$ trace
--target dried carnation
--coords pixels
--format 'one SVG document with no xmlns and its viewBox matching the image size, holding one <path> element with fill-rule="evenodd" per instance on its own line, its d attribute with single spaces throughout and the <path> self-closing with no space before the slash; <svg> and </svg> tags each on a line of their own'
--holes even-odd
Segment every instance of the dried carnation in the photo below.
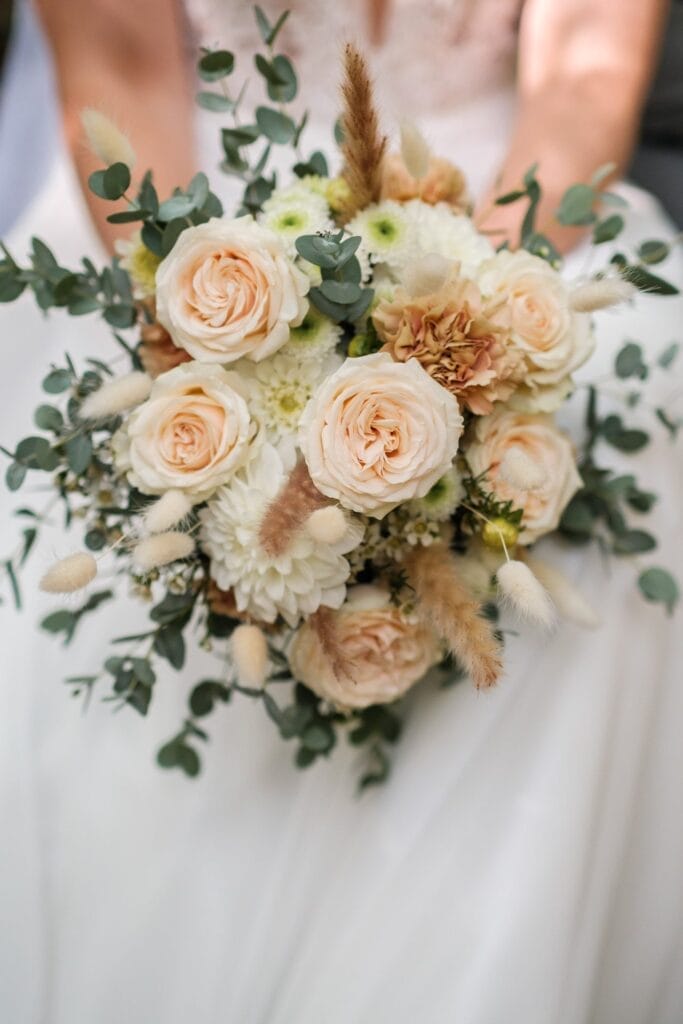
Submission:
<svg viewBox="0 0 683 1024">
<path fill-rule="evenodd" d="M 439 290 L 427 295 L 412 297 L 404 290 L 399 290 L 394 299 L 381 301 L 373 315 L 373 321 L 386 351 L 399 363 L 415 357 L 433 378 L 456 397 L 462 405 L 477 415 L 490 414 L 494 402 L 508 399 L 516 386 L 512 378 L 519 360 L 507 346 L 507 329 L 490 318 L 499 308 L 487 308 L 476 284 L 459 274 L 459 265 L 455 264 L 452 272 Z"/>
<path fill-rule="evenodd" d="M 154 379 L 162 374 L 185 362 L 191 361 L 191 357 L 188 352 L 174 344 L 170 335 L 161 324 L 156 322 L 143 325 L 141 329 L 141 342 L 139 350 L 140 359 L 146 372 Z"/>
<path fill-rule="evenodd" d="M 464 175 L 458 168 L 445 159 L 433 155 L 428 157 L 426 170 L 420 178 L 407 169 L 405 158 L 397 154 L 389 154 L 384 160 L 382 170 L 381 199 L 392 199 L 403 203 L 416 198 L 430 205 L 446 203 L 458 212 L 466 211 L 470 204 Z"/>
</svg>

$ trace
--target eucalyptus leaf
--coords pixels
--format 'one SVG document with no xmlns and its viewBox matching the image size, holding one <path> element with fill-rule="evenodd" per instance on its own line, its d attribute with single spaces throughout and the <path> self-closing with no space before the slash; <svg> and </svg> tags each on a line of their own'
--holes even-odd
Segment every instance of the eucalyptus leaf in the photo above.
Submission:
<svg viewBox="0 0 683 1024">
<path fill-rule="evenodd" d="M 679 588 L 675 579 L 667 570 L 657 567 L 653 567 L 642 572 L 638 579 L 638 585 L 644 597 L 650 601 L 664 604 L 669 614 L 671 614 L 679 598 Z"/>
<path fill-rule="evenodd" d="M 668 256 L 670 252 L 670 247 L 667 243 L 657 240 L 649 240 L 640 244 L 637 251 L 638 257 L 642 262 L 651 265 L 655 265 L 665 260 Z"/>
<path fill-rule="evenodd" d="M 51 405 L 43 404 L 38 406 L 34 413 L 34 422 L 39 429 L 55 432 L 59 432 L 62 428 L 64 424 L 63 417 L 59 409 Z"/>
<path fill-rule="evenodd" d="M 592 209 L 596 198 L 595 189 L 585 184 L 576 184 L 567 189 L 562 198 L 560 206 L 557 212 L 557 219 L 561 224 L 571 226 L 587 225 L 592 223 L 597 219 Z"/>
<path fill-rule="evenodd" d="M 45 392 L 52 394 L 57 394 L 65 391 L 71 386 L 72 376 L 68 370 L 60 369 L 54 369 L 42 380 L 42 387 Z"/>
<path fill-rule="evenodd" d="M 226 50 L 218 50 L 204 54 L 198 63 L 198 73 L 202 80 L 210 82 L 215 81 L 230 75 L 234 69 L 235 60 L 233 54 Z"/>
<path fill-rule="evenodd" d="M 595 225 L 593 232 L 593 240 L 595 244 L 601 244 L 612 240 L 620 234 L 624 227 L 624 218 L 618 214 L 614 214 Z"/>
<path fill-rule="evenodd" d="M 16 462 L 12 462 L 8 467 L 5 474 L 5 481 L 7 486 L 10 491 L 17 491 L 21 486 L 25 478 L 27 471 L 27 465 Z"/>
<path fill-rule="evenodd" d="M 76 476 L 80 476 L 88 467 L 92 459 L 93 450 L 90 438 L 87 434 L 82 433 L 77 435 L 69 440 L 65 445 L 65 450 L 68 463 L 71 470 Z"/>
<path fill-rule="evenodd" d="M 285 144 L 291 141 L 296 131 L 296 125 L 290 117 L 272 108 L 261 106 L 256 109 L 256 122 L 261 132 L 275 144 Z"/>
</svg>

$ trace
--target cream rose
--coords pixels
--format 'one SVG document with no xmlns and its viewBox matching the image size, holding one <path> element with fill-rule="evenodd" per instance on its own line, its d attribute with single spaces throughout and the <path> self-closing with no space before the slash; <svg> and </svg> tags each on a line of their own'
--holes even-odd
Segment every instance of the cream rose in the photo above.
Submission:
<svg viewBox="0 0 683 1024">
<path fill-rule="evenodd" d="M 550 416 L 528 414 L 502 409 L 489 416 L 477 419 L 474 431 L 474 440 L 467 449 L 466 456 L 473 475 L 486 474 L 485 486 L 493 491 L 498 498 L 511 501 L 515 507 L 523 509 L 522 531 L 519 539 L 522 544 L 530 544 L 543 535 L 556 529 L 564 508 L 582 484 L 575 462 L 573 447 L 568 437 L 559 430 Z M 513 485 L 499 472 L 504 458 L 513 449 L 520 451 L 530 459 L 537 471 L 538 486 L 528 490 Z"/>
<path fill-rule="evenodd" d="M 246 216 L 232 220 L 214 219 L 200 226 L 186 229 L 157 270 L 156 283 L 157 318 L 170 333 L 175 343 L 201 362 L 229 363 L 243 357 L 258 361 L 270 355 L 287 342 L 290 327 L 300 324 L 308 307 L 305 297 L 311 282 L 287 256 L 282 241 L 271 231 Z"/>
<path fill-rule="evenodd" d="M 396 364 L 388 354 L 377 353 L 348 360 L 321 384 L 302 414 L 299 441 L 312 480 L 322 493 L 337 500 L 346 508 L 380 518 L 401 502 L 424 496 L 450 467 L 457 450 L 463 424 L 456 399 L 429 376 L 416 359 Z"/>
<path fill-rule="evenodd" d="M 115 438 L 116 465 L 126 472 L 131 483 L 144 493 L 159 494 L 169 489 L 181 489 L 196 502 L 204 501 L 220 484 L 225 483 L 246 458 L 251 434 L 255 432 L 237 375 L 218 367 L 188 362 L 156 378 L 147 401 L 133 412 Z"/>
<path fill-rule="evenodd" d="M 570 374 L 588 359 L 594 347 L 590 318 L 571 309 L 568 290 L 561 277 L 544 259 L 523 251 L 502 251 L 480 266 L 478 280 L 483 293 L 490 299 L 505 298 L 505 305 L 501 312 L 510 331 L 510 342 L 523 354 L 525 366 L 519 380 L 524 386 L 519 392 L 517 404 L 532 411 L 554 411 L 562 402 L 571 388 Z"/>
<path fill-rule="evenodd" d="M 308 624 L 302 625 L 293 638 L 288 654 L 292 674 L 321 697 L 342 709 L 363 708 L 372 705 L 395 701 L 424 676 L 431 666 L 440 661 L 441 651 L 435 636 L 427 626 L 404 615 L 390 603 L 388 593 L 376 586 L 357 586 L 349 590 L 347 601 L 338 611 L 332 613 L 336 640 L 343 650 L 345 660 L 349 666 L 349 676 L 337 675 L 321 646 L 317 632 Z"/>
</svg>

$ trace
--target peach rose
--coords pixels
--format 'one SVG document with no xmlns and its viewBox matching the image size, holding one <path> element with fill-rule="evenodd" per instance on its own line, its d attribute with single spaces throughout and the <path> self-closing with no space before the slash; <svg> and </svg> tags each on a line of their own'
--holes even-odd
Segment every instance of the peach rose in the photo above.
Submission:
<svg viewBox="0 0 683 1024">
<path fill-rule="evenodd" d="M 375 586 L 357 586 L 349 590 L 347 600 L 338 611 L 331 613 L 336 642 L 343 648 L 344 658 L 350 668 L 349 676 L 337 675 L 320 644 L 318 634 L 310 624 L 302 625 L 293 638 L 288 654 L 292 674 L 321 697 L 344 710 L 395 701 L 424 676 L 431 666 L 439 661 L 442 653 L 435 635 L 427 626 L 402 614 L 390 601 L 387 592 Z"/>
<path fill-rule="evenodd" d="M 379 336 L 385 343 L 384 350 L 401 363 L 414 357 L 434 379 L 453 394 L 465 408 L 479 415 L 491 412 L 493 403 L 509 398 L 515 387 L 512 377 L 520 362 L 519 356 L 507 347 L 507 328 L 491 319 L 499 310 L 486 308 L 476 283 L 458 275 L 460 267 L 456 264 L 439 289 L 433 293 L 414 297 L 399 289 L 392 300 L 381 300 L 372 316 Z"/>
<path fill-rule="evenodd" d="M 519 397 L 531 411 L 555 411 L 570 391 L 570 374 L 585 362 L 593 351 L 594 344 L 589 316 L 571 311 L 569 291 L 560 276 L 544 259 L 523 251 L 502 251 L 481 265 L 478 272 L 478 281 L 485 296 L 506 300 L 503 312 L 505 323 L 509 324 L 511 341 L 524 358 L 524 369 L 519 380 L 525 387 Z"/>
<path fill-rule="evenodd" d="M 391 154 L 385 158 L 382 166 L 381 199 L 391 199 L 402 202 L 417 198 L 430 205 L 445 202 L 458 211 L 466 210 L 469 203 L 464 175 L 458 168 L 443 158 L 430 156 L 427 174 L 420 180 L 413 178 L 406 168 L 402 158 L 399 154 Z"/>
<path fill-rule="evenodd" d="M 309 280 L 287 256 L 281 240 L 271 231 L 247 216 L 232 220 L 215 219 L 184 231 L 157 271 L 157 317 L 170 333 L 175 343 L 201 362 L 230 363 L 244 356 L 258 362 L 274 352 L 288 341 L 290 325 L 299 325 L 306 311 Z"/>
<path fill-rule="evenodd" d="M 550 416 L 527 414 L 500 408 L 489 416 L 476 420 L 473 441 L 466 450 L 467 461 L 473 475 L 487 474 L 483 487 L 491 490 L 501 501 L 511 500 L 515 508 L 523 510 L 522 531 L 519 538 L 521 544 L 531 544 L 543 535 L 556 529 L 563 511 L 582 483 L 575 462 L 575 454 L 569 438 L 559 430 Z M 529 458 L 537 470 L 538 485 L 528 491 L 513 485 L 499 472 L 504 458 L 513 449 L 519 450 Z"/>
<path fill-rule="evenodd" d="M 311 477 L 318 490 L 346 508 L 380 518 L 401 502 L 424 496 L 450 467 L 457 451 L 463 425 L 457 402 L 451 394 L 434 381 L 414 358 L 405 363 L 395 363 L 387 353 L 349 359 L 320 385 L 301 416 L 299 442 Z"/>
<path fill-rule="evenodd" d="M 196 502 L 203 501 L 221 484 L 226 482 L 246 458 L 253 427 L 238 376 L 219 367 L 190 362 L 181 365 L 157 378 L 152 387 L 150 397 L 129 416 L 124 426 L 115 437 L 115 453 L 117 464 L 127 475 L 131 483 L 145 493 L 160 494 L 171 488 L 182 490 Z"/>
</svg>

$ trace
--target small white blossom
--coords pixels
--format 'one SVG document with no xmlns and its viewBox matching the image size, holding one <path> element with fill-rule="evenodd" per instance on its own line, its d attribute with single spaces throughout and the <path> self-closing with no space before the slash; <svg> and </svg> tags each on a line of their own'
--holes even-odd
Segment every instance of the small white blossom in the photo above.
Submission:
<svg viewBox="0 0 683 1024">
<path fill-rule="evenodd" d="M 291 256 L 296 256 L 295 242 L 298 237 L 330 230 L 334 227 L 327 202 L 323 195 L 306 186 L 303 182 L 299 182 L 289 188 L 275 191 L 263 205 L 262 212 L 259 216 L 259 221 L 283 239 Z"/>
</svg>

